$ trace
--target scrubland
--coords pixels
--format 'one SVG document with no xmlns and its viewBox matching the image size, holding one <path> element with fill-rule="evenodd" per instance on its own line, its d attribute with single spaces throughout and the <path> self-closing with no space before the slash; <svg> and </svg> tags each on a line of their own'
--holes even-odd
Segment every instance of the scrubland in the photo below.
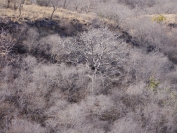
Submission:
<svg viewBox="0 0 177 133">
<path fill-rule="evenodd" d="M 57 1 L 58 6 L 51 20 L 51 16 L 53 8 L 48 0 L 25 1 L 20 15 L 19 9 L 13 11 L 12 4 L 8 9 L 5 1 L 1 1 L 0 12 L 0 133 L 177 133 L 177 42 L 177 4 L 176 0 L 84 0 L 86 1 L 78 0 Z"/>
</svg>

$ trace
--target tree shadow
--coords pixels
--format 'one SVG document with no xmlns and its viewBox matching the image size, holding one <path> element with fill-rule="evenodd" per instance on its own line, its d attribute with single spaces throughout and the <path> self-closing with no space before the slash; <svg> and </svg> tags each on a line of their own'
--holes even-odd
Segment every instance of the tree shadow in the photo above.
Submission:
<svg viewBox="0 0 177 133">
<path fill-rule="evenodd" d="M 33 22 L 28 21 L 26 22 L 30 27 L 34 27 L 38 29 L 39 33 L 42 33 L 42 35 L 56 34 L 56 33 L 61 36 L 67 37 L 70 36 L 74 36 L 78 34 L 80 32 L 82 32 L 86 30 L 87 29 L 86 25 L 81 24 L 78 20 L 73 19 L 72 21 L 68 22 L 63 22 L 63 20 L 51 20 L 47 18 L 42 18 L 44 19 L 39 19 Z"/>
<path fill-rule="evenodd" d="M 9 19 L 5 20 L 7 21 L 2 21 L 0 17 L 0 28 L 9 29 L 7 30 L 13 32 L 17 31 L 18 28 L 25 28 L 23 27 L 36 28 L 42 36 L 47 36 L 51 34 L 57 34 L 61 36 L 67 37 L 70 36 L 74 36 L 78 34 L 80 32 L 86 31 L 88 27 L 88 25 L 87 24 L 83 24 L 78 21 L 80 20 L 74 19 L 70 21 L 68 20 L 51 20 L 47 18 L 39 19 L 38 19 L 34 21 L 29 20 L 31 19 L 25 18 L 23 20 L 19 19 L 19 22 L 14 22 Z"/>
</svg>

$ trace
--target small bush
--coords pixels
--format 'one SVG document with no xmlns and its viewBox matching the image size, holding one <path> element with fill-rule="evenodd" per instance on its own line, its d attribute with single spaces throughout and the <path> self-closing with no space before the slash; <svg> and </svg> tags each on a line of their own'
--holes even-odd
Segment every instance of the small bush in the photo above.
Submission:
<svg viewBox="0 0 177 133">
<path fill-rule="evenodd" d="M 152 20 L 156 22 L 161 23 L 166 21 L 166 17 L 164 15 L 160 14 L 160 15 L 153 17 Z"/>
<path fill-rule="evenodd" d="M 159 84 L 159 81 L 152 77 L 151 77 L 149 82 L 149 86 L 153 91 L 157 91 L 156 90 Z"/>
</svg>

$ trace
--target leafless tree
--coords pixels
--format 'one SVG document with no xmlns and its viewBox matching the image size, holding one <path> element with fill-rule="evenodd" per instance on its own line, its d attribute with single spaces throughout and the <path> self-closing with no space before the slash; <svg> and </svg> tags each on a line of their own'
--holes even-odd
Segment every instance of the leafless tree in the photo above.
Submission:
<svg viewBox="0 0 177 133">
<path fill-rule="evenodd" d="M 52 20 L 54 13 L 58 8 L 59 6 L 59 1 L 61 0 L 49 0 L 50 3 L 53 8 L 52 15 L 51 13 L 50 19 Z"/>
<path fill-rule="evenodd" d="M 81 63 L 85 64 L 88 69 L 90 69 L 90 73 L 89 71 L 88 76 L 91 80 L 92 82 L 91 89 L 93 93 L 95 86 L 96 77 L 102 77 L 102 88 L 106 88 L 110 86 L 111 85 L 107 82 L 117 81 L 121 80 L 124 73 L 122 69 L 122 67 L 125 63 L 127 59 L 126 53 L 128 52 L 128 48 L 126 48 L 126 44 L 123 45 L 121 39 L 117 39 L 119 38 L 119 34 L 117 34 L 110 32 L 107 28 L 104 28 L 100 29 L 91 29 L 87 32 L 85 32 L 79 35 L 69 42 L 64 43 L 65 47 L 67 47 L 68 51 L 68 55 L 66 59 L 65 60 L 66 62 L 70 62 L 74 64 L 78 64 Z"/>
</svg>

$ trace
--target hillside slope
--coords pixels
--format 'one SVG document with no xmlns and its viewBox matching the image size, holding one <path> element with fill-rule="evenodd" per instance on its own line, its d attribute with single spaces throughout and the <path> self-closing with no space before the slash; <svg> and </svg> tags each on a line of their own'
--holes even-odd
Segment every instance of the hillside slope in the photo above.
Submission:
<svg viewBox="0 0 177 133">
<path fill-rule="evenodd" d="M 175 24 L 176 15 L 165 15 L 166 21 L 160 22 L 152 21 L 153 15 L 146 15 L 126 18 L 122 21 L 117 21 L 111 17 L 101 16 L 95 12 L 85 13 L 79 13 L 69 10 L 60 8 L 54 13 L 53 20 L 49 19 L 52 11 L 52 7 L 43 7 L 35 5 L 23 5 L 23 11 L 19 18 L 19 12 L 3 7 L 0 8 L 0 107 L 0 133 L 177 133 L 177 90 L 177 71 L 176 67 L 177 61 L 176 47 L 177 39 L 176 37 L 177 29 L 173 26 L 168 25 L 171 23 Z M 124 5 L 123 10 L 128 8 Z"/>
</svg>

